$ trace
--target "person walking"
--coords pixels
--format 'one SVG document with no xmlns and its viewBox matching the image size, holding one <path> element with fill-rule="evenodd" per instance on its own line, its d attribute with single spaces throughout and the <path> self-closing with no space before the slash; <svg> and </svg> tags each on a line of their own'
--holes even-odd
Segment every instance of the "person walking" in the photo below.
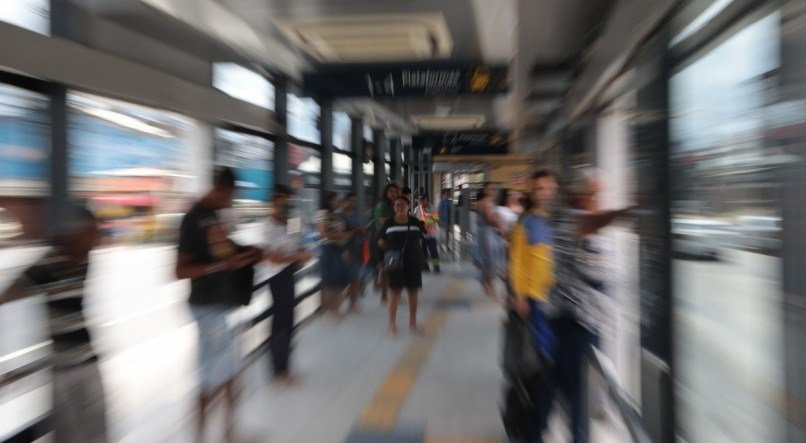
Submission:
<svg viewBox="0 0 806 443">
<path fill-rule="evenodd" d="M 83 208 L 68 208 L 61 222 L 53 245 L 43 258 L 29 268 L 0 295 L 0 305 L 31 296 L 43 295 L 48 310 L 50 337 L 52 342 L 53 356 L 52 388 L 54 441 L 70 443 L 99 443 L 108 441 L 104 386 L 98 364 L 98 358 L 93 349 L 91 337 L 85 322 L 83 303 L 86 279 L 89 267 L 89 254 L 99 241 L 99 231 L 97 219 L 91 212 Z"/>
<path fill-rule="evenodd" d="M 270 353 L 272 360 L 275 380 L 286 384 L 294 382 L 297 378 L 290 370 L 291 345 L 294 327 L 295 287 L 294 273 L 312 258 L 312 254 L 304 249 L 299 228 L 291 227 L 288 223 L 291 206 L 292 192 L 289 187 L 279 184 L 274 187 L 271 199 L 272 211 L 265 221 L 265 234 L 266 242 L 263 246 L 264 257 L 262 261 L 268 268 L 269 279 L 268 284 L 272 297 L 272 307 Z"/>
<path fill-rule="evenodd" d="M 396 318 L 397 308 L 403 289 L 407 289 L 409 305 L 409 328 L 414 334 L 419 332 L 417 321 L 418 297 L 418 292 L 422 286 L 422 245 L 424 238 L 425 227 L 420 221 L 410 216 L 410 202 L 404 197 L 398 197 L 394 202 L 393 206 L 395 213 L 393 217 L 389 218 L 381 228 L 379 246 L 385 253 L 385 261 L 389 267 L 387 271 L 389 279 L 391 298 L 389 305 L 389 334 L 393 337 L 397 336 Z M 390 263 L 390 257 L 397 257 L 395 266 Z"/>
<path fill-rule="evenodd" d="M 262 251 L 254 247 L 242 247 L 229 240 L 216 212 L 231 207 L 235 189 L 235 176 L 230 168 L 218 168 L 214 175 L 213 188 L 194 204 L 181 222 L 175 275 L 178 279 L 191 279 L 190 308 L 198 326 L 200 392 L 198 403 L 197 441 L 203 440 L 208 407 L 223 394 L 226 400 L 225 430 L 226 440 L 234 442 L 235 401 L 235 388 L 236 376 L 240 368 L 240 356 L 236 333 L 227 323 L 227 317 L 234 307 L 242 304 L 237 296 L 234 283 L 237 271 L 254 264 L 262 258 Z"/>
<path fill-rule="evenodd" d="M 381 196 L 380 200 L 376 205 L 374 211 L 374 227 L 379 236 L 382 227 L 394 214 L 393 206 L 395 201 L 401 194 L 401 190 L 398 184 L 393 182 L 386 185 Z M 377 248 L 375 248 L 375 254 L 378 270 L 378 279 L 381 290 L 381 304 L 386 304 L 388 299 L 389 284 L 388 277 L 384 271 L 383 262 L 383 251 Z M 378 239 L 374 239 L 373 243 L 373 247 L 378 247 Z"/>
<path fill-rule="evenodd" d="M 328 314 L 334 317 L 339 317 L 343 293 L 349 282 L 347 272 L 347 245 L 350 239 L 357 234 L 357 228 L 348 232 L 346 220 L 336 212 L 340 209 L 340 202 L 337 193 L 330 191 L 325 194 L 325 207 L 316 213 L 315 222 L 322 240 L 322 247 L 320 259 L 322 294 L 322 305 Z"/>
<path fill-rule="evenodd" d="M 346 225 L 347 231 L 356 233 L 348 241 L 346 248 L 345 262 L 348 285 L 347 291 L 349 300 L 348 313 L 353 313 L 358 311 L 358 298 L 361 287 L 361 277 L 362 265 L 361 261 L 362 253 L 362 240 L 367 231 L 361 222 L 356 210 L 358 201 L 355 193 L 351 192 L 346 195 L 341 209 L 336 213 L 343 218 Z"/>
<path fill-rule="evenodd" d="M 414 212 L 414 217 L 421 221 L 424 226 L 426 231 L 423 246 L 423 255 L 425 259 L 423 262 L 423 270 L 427 272 L 431 272 L 431 267 L 436 274 L 441 272 L 437 239 L 439 228 L 438 224 L 439 220 L 438 213 L 434 211 L 429 202 L 428 195 L 423 195 L 418 198 L 419 203 Z"/>
</svg>

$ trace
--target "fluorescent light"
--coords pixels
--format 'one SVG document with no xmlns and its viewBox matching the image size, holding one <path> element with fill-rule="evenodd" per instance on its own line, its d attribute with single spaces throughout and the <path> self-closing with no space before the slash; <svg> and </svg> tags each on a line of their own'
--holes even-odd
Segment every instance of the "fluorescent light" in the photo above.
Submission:
<svg viewBox="0 0 806 443">
<path fill-rule="evenodd" d="M 83 108 L 82 111 L 86 113 L 121 126 L 144 133 L 164 138 L 173 138 L 172 134 L 162 129 L 150 125 L 136 118 L 106 109 L 92 108 Z"/>
<path fill-rule="evenodd" d="M 722 11 L 735 0 L 717 0 L 693 20 L 676 36 L 670 41 L 670 46 L 675 46 L 701 29 L 712 19 L 718 15 Z"/>
</svg>

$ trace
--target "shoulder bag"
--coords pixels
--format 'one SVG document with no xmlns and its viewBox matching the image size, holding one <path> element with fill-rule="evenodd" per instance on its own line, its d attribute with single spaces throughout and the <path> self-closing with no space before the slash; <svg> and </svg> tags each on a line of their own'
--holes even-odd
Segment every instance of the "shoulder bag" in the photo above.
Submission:
<svg viewBox="0 0 806 443">
<path fill-rule="evenodd" d="M 401 250 L 389 250 L 385 252 L 383 261 L 385 270 L 390 271 L 402 271 L 404 268 L 404 257 L 409 237 L 408 237 L 411 226 L 411 223 L 409 219 L 406 234 L 406 239 Z"/>
</svg>

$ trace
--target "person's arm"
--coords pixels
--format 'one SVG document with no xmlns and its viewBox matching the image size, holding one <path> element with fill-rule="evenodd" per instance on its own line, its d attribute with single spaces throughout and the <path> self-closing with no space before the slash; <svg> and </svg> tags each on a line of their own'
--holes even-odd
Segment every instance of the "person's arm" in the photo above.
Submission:
<svg viewBox="0 0 806 443">
<path fill-rule="evenodd" d="M 481 204 L 481 216 L 485 218 L 489 223 L 503 233 L 504 232 L 503 225 L 499 216 L 495 213 L 493 204 L 485 200 Z"/>
<path fill-rule="evenodd" d="M 526 234 L 524 225 L 521 223 L 517 223 L 514 228 L 511 235 L 511 242 L 509 250 L 509 270 L 508 270 L 511 287 L 514 295 L 513 307 L 520 315 L 525 316 L 529 314 L 529 306 L 526 298 L 525 291 L 528 285 L 526 262 Z"/>
<path fill-rule="evenodd" d="M 17 300 L 19 300 L 34 295 L 33 287 L 27 276 L 24 274 L 19 277 L 4 291 L 0 295 L 0 305 Z"/>
<path fill-rule="evenodd" d="M 381 228 L 379 234 L 378 246 L 382 251 L 386 251 L 388 247 L 387 236 L 388 223 L 384 223 Z"/>
<path fill-rule="evenodd" d="M 356 234 L 357 230 L 353 230 L 340 232 L 333 231 L 328 229 L 327 222 L 327 218 L 322 212 L 317 218 L 316 226 L 319 233 L 321 237 L 327 240 L 342 240 L 351 238 L 352 236 Z"/>
<path fill-rule="evenodd" d="M 596 233 L 616 220 L 626 216 L 635 208 L 631 207 L 618 210 L 601 212 L 582 215 L 579 223 L 578 234 L 580 237 Z"/>
<path fill-rule="evenodd" d="M 228 258 L 214 263 L 198 263 L 199 249 L 203 247 L 203 242 L 195 220 L 191 220 L 185 217 L 180 228 L 180 233 L 175 270 L 175 276 L 179 279 L 194 279 L 224 271 L 239 269 L 255 262 L 254 251 L 250 250 L 234 254 Z"/>
<path fill-rule="evenodd" d="M 306 262 L 312 258 L 312 254 L 308 251 L 300 251 L 292 253 L 287 254 L 277 253 L 269 253 L 265 255 L 262 261 L 264 262 L 269 261 L 273 263 L 280 264 L 285 264 L 297 262 Z"/>
</svg>

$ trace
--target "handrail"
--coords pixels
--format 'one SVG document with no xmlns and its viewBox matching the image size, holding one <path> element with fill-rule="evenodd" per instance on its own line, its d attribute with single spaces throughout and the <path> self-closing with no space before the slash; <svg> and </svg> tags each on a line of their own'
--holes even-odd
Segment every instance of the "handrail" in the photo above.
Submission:
<svg viewBox="0 0 806 443">
<path fill-rule="evenodd" d="M 589 359 L 590 365 L 595 371 L 601 375 L 608 387 L 607 391 L 610 397 L 617 406 L 620 413 L 627 427 L 633 442 L 640 443 L 652 443 L 642 418 L 638 412 L 629 402 L 626 395 L 613 374 L 610 368 L 610 361 L 595 346 L 591 346 L 589 350 Z"/>
<path fill-rule="evenodd" d="M 51 419 L 53 415 L 49 412 L 33 420 L 28 424 L 24 426 L 17 432 L 0 443 L 25 443 L 34 441 L 48 434 L 52 429 Z M 7 372 L 0 376 L 0 389 L 16 381 L 47 369 L 51 367 L 51 357 L 44 357 Z M 272 316 L 275 308 L 271 305 L 264 311 L 249 319 L 243 321 L 236 329 L 240 332 L 246 331 Z M 271 334 L 264 341 L 244 357 L 244 366 L 254 363 L 262 352 L 266 350 L 271 340 Z M 296 296 L 294 300 L 294 307 L 312 295 L 320 291 L 321 287 L 321 281 L 311 288 Z M 269 278 L 252 286 L 252 293 L 256 292 L 269 284 Z M 308 318 L 301 320 L 296 326 L 306 323 L 314 314 Z"/>
</svg>

